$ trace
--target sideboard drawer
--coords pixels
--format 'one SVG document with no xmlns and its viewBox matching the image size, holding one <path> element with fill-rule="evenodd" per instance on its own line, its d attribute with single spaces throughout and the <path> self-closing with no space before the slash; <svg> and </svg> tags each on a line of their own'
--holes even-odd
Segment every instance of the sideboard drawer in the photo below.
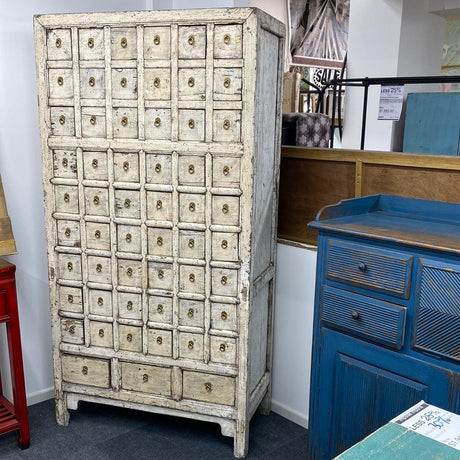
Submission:
<svg viewBox="0 0 460 460">
<path fill-rule="evenodd" d="M 233 377 L 221 376 L 189 371 L 184 371 L 183 376 L 183 397 L 186 399 L 191 399 L 220 404 L 229 405 L 231 406 L 235 404 L 235 381 Z"/>
<path fill-rule="evenodd" d="M 171 369 L 169 368 L 147 365 L 133 363 L 121 362 L 122 386 L 124 389 L 143 392 L 156 395 L 171 396 Z"/>
<path fill-rule="evenodd" d="M 321 295 L 321 315 L 320 319 L 322 323 L 359 336 L 400 350 L 404 343 L 404 331 L 406 319 L 406 308 L 393 304 L 328 286 L 324 286 Z"/>
<path fill-rule="evenodd" d="M 360 244 L 355 244 L 330 238 L 327 243 L 325 270 L 327 279 L 406 299 L 410 296 L 410 283 L 413 261 L 413 256 L 395 251 L 391 251 Z"/>
<path fill-rule="evenodd" d="M 90 358 L 68 355 L 62 355 L 62 377 L 64 381 L 77 384 L 89 385 L 106 388 L 110 387 L 110 368 L 108 360 Z"/>
</svg>

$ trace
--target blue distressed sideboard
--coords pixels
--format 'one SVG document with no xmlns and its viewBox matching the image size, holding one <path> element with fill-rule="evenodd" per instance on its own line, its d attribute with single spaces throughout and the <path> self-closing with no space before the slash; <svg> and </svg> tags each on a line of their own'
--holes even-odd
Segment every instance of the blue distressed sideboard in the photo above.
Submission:
<svg viewBox="0 0 460 460">
<path fill-rule="evenodd" d="M 330 459 L 359 441 L 420 400 L 459 413 L 460 407 L 460 204 L 438 202 L 387 195 L 376 195 L 342 201 L 322 209 L 310 226 L 319 232 L 309 425 L 309 460 Z"/>
</svg>

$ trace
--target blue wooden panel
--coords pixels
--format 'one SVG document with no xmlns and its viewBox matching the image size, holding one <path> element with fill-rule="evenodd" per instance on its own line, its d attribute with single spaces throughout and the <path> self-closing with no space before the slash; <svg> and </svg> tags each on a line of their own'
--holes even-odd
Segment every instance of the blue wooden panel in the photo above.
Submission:
<svg viewBox="0 0 460 460">
<path fill-rule="evenodd" d="M 402 348 L 404 341 L 404 333 L 406 314 L 406 308 L 396 305 L 331 287 L 324 286 L 321 297 L 321 321 L 325 324 L 379 343 L 398 349 Z"/>
<path fill-rule="evenodd" d="M 460 155 L 459 150 L 460 128 L 460 93 L 452 92 L 450 93 L 413 93 L 408 95 L 407 101 L 403 147 L 403 151 L 409 153 L 421 153 L 447 155 Z"/>
</svg>

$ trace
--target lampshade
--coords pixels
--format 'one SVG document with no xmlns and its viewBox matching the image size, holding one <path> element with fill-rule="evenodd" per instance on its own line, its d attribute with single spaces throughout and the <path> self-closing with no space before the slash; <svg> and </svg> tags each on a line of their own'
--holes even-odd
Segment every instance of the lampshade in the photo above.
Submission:
<svg viewBox="0 0 460 460">
<path fill-rule="evenodd" d="M 10 219 L 8 215 L 1 177 L 0 178 L 0 256 L 15 254 L 17 253 L 15 242 L 14 238 Z"/>
</svg>

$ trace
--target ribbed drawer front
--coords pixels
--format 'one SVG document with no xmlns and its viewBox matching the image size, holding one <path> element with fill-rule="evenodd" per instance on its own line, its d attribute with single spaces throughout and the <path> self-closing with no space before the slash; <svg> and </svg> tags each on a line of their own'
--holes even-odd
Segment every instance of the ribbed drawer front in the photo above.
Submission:
<svg viewBox="0 0 460 460">
<path fill-rule="evenodd" d="M 404 330 L 406 318 L 406 308 L 396 305 L 331 287 L 325 286 L 321 294 L 321 322 L 326 325 L 359 335 L 359 336 L 400 350 L 404 343 Z"/>
<path fill-rule="evenodd" d="M 421 260 L 419 271 L 419 279 L 420 285 L 415 322 L 415 336 L 414 347 L 435 353 L 445 357 L 460 361 L 460 306 L 459 302 L 460 284 L 460 265 L 449 264 L 426 260 Z"/>
<path fill-rule="evenodd" d="M 332 239 L 328 239 L 326 255 L 326 277 L 330 280 L 360 287 L 407 299 L 410 292 L 410 280 L 413 262 L 413 256 L 403 253 Z"/>
</svg>

